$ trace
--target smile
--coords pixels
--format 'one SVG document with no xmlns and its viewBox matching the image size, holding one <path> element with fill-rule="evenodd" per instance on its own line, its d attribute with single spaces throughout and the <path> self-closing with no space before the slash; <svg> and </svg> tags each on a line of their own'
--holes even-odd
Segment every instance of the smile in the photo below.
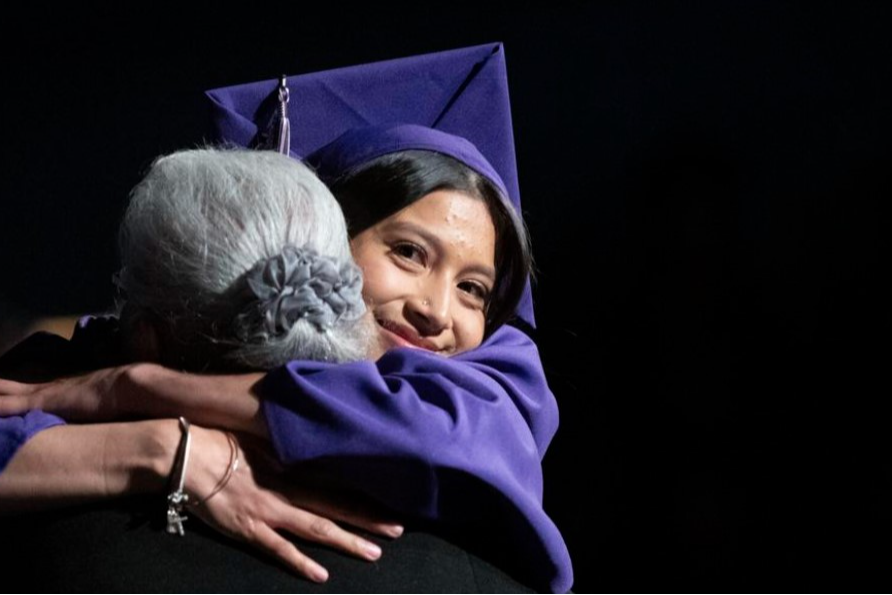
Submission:
<svg viewBox="0 0 892 595">
<path fill-rule="evenodd" d="M 442 351 L 436 344 L 421 337 L 414 330 L 407 326 L 389 320 L 375 319 L 384 332 L 384 334 L 396 347 L 406 347 L 420 349 L 436 352 Z"/>
</svg>

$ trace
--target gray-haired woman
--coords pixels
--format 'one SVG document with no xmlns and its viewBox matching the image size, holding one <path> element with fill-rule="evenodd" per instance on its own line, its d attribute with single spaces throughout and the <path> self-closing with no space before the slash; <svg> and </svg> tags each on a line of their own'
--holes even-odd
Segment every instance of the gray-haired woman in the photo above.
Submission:
<svg viewBox="0 0 892 595">
<path fill-rule="evenodd" d="M 205 149 L 180 152 L 158 159 L 133 193 L 121 227 L 120 318 L 82 320 L 72 341 L 59 350 L 59 337 L 35 336 L 4 357 L 3 373 L 34 378 L 88 370 L 134 361 L 155 361 L 184 371 L 264 370 L 298 358 L 340 362 L 380 356 L 376 335 L 361 296 L 362 276 L 352 259 L 344 217 L 332 194 L 304 164 L 274 152 Z M 282 530 L 371 560 L 380 557 L 380 547 L 340 527 L 328 519 L 341 520 L 380 534 L 394 536 L 403 531 L 398 525 L 378 522 L 316 498 L 281 488 L 277 492 L 257 484 L 252 463 L 232 434 L 200 427 L 182 428 L 172 419 L 137 422 L 64 426 L 35 436 L 0 475 L 0 509 L 10 512 L 164 489 L 172 457 L 189 463 L 180 492 L 200 495 L 201 501 L 184 507 L 225 533 L 236 536 L 266 550 L 309 578 L 325 580 L 327 572 L 275 531 Z M 189 436 L 193 454 L 173 455 L 172 448 Z M 177 503 L 170 511 L 174 531 L 184 503 Z M 115 450 L 115 463 L 109 463 L 108 447 Z"/>
<path fill-rule="evenodd" d="M 368 358 L 372 337 L 361 295 L 362 275 L 352 260 L 345 222 L 340 206 L 322 182 L 305 165 L 275 152 L 207 149 L 179 152 L 157 160 L 145 178 L 135 188 L 120 230 L 122 268 L 116 280 L 123 293 L 121 321 L 132 360 L 154 361 L 184 370 L 268 369 L 297 358 L 339 362 Z"/>
</svg>

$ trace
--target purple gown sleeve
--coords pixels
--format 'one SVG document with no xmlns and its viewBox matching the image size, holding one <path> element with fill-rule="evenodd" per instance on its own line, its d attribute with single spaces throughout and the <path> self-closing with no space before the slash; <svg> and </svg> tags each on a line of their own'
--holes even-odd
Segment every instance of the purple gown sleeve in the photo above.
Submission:
<svg viewBox="0 0 892 595">
<path fill-rule="evenodd" d="M 0 473 L 4 470 L 19 448 L 39 431 L 65 423 L 60 417 L 37 410 L 29 412 L 22 416 L 0 417 Z"/>
<path fill-rule="evenodd" d="M 52 377 L 110 365 L 117 363 L 109 358 L 108 354 L 115 351 L 113 342 L 118 322 L 112 317 L 100 317 L 86 316 L 79 320 L 70 341 L 46 332 L 38 332 L 28 337 L 0 358 L 0 374 L 5 375 L 10 372 L 22 373 L 27 372 Z M 0 473 L 4 469 L 21 446 L 41 430 L 66 423 L 60 417 L 37 410 L 22 415 L 5 418 L 0 417 Z"/>
<path fill-rule="evenodd" d="M 572 571 L 566 547 L 558 530 L 542 509 L 541 459 L 559 424 L 556 402 L 547 385 L 536 346 L 523 332 L 506 325 L 493 334 L 480 348 L 449 358 L 415 349 L 396 349 L 376 361 L 337 365 L 297 360 L 268 374 L 263 386 L 264 408 L 275 450 L 284 463 L 323 461 L 349 484 L 403 514 L 450 529 L 493 527 L 488 533 L 499 533 L 498 548 L 509 548 L 516 564 L 528 569 L 535 586 L 565 593 L 572 584 Z"/>
</svg>

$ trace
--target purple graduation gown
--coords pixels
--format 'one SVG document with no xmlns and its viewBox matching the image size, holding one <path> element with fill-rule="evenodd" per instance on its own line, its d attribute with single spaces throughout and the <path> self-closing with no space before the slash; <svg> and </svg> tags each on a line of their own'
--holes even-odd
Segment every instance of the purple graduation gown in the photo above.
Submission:
<svg viewBox="0 0 892 595">
<path fill-rule="evenodd" d="M 525 569 L 534 587 L 564 593 L 572 586 L 572 566 L 560 532 L 543 511 L 541 459 L 557 428 L 558 416 L 555 398 L 547 386 L 536 347 L 524 333 L 508 325 L 498 330 L 477 349 L 449 358 L 413 349 L 392 350 L 376 362 L 359 362 L 337 365 L 297 360 L 270 372 L 263 383 L 264 410 L 275 450 L 283 463 L 321 463 L 323 468 L 334 470 L 339 482 L 371 496 L 396 511 L 460 534 L 471 529 L 480 534 L 491 533 L 494 546 L 504 546 L 514 568 Z M 4 467 L 20 445 L 38 430 L 60 423 L 59 418 L 38 411 L 22 417 L 0 419 L 0 468 Z"/>
<path fill-rule="evenodd" d="M 0 473 L 4 470 L 13 456 L 24 443 L 40 431 L 64 423 L 63 419 L 39 410 L 33 410 L 21 416 L 0 417 Z"/>
</svg>

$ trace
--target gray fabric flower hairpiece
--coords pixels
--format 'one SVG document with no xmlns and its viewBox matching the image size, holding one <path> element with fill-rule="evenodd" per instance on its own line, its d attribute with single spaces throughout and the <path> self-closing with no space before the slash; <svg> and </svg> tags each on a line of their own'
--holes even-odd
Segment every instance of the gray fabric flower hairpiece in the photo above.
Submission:
<svg viewBox="0 0 892 595">
<path fill-rule="evenodd" d="M 236 331 L 242 340 L 259 333 L 268 337 L 286 335 L 298 320 L 305 319 L 323 333 L 342 320 L 353 321 L 364 315 L 365 307 L 362 297 L 362 273 L 353 262 L 339 263 L 333 258 L 321 255 L 311 248 L 286 245 L 279 254 L 258 263 L 246 274 L 245 280 L 253 297 L 252 302 L 236 319 Z"/>
</svg>

